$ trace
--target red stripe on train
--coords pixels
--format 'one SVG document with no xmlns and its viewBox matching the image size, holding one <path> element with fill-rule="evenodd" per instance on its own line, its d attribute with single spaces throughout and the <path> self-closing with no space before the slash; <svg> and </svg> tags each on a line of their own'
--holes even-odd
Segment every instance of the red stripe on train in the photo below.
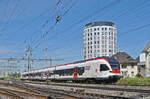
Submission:
<svg viewBox="0 0 150 99">
<path fill-rule="evenodd" d="M 120 73 L 120 69 L 112 69 L 113 73 Z"/>
</svg>

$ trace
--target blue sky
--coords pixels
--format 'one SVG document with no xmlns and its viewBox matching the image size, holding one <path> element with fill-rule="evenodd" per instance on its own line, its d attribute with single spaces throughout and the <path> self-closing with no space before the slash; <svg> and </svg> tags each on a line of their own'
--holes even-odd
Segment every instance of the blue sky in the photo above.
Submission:
<svg viewBox="0 0 150 99">
<path fill-rule="evenodd" d="M 150 27 L 146 27 L 135 31 L 127 32 L 131 30 L 140 27 L 144 25 L 149 24 L 150 20 L 150 1 L 148 0 L 59 0 L 62 2 L 56 7 L 57 0 L 0 0 L 0 57 L 19 57 L 17 58 L 25 57 L 25 50 L 28 44 L 32 44 L 33 49 L 32 53 L 34 58 L 41 58 L 50 57 L 56 59 L 62 58 L 65 60 L 54 64 L 61 64 L 76 61 L 82 59 L 82 32 L 85 24 L 96 21 L 111 21 L 115 23 L 117 28 L 117 43 L 118 51 L 124 51 L 133 57 L 136 58 L 144 48 L 150 40 Z M 56 15 L 61 15 L 61 20 L 54 26 Z M 36 42 L 41 41 L 40 45 L 35 49 Z M 48 30 L 48 34 L 42 39 L 40 39 L 43 34 L 47 32 Z M 45 48 L 49 48 L 47 53 L 43 51 Z M 69 9 L 69 10 L 64 16 L 63 13 Z M 48 64 L 43 64 L 41 65 L 45 66 Z M 39 66 L 34 68 L 41 68 Z M 31 42 L 35 42 L 35 44 Z"/>
</svg>

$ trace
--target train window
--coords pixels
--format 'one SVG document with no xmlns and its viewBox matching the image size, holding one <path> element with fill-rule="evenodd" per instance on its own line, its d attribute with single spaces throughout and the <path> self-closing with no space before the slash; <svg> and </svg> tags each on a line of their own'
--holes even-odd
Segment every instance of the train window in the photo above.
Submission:
<svg viewBox="0 0 150 99">
<path fill-rule="evenodd" d="M 86 65 L 85 70 L 90 70 L 90 67 L 92 66 L 87 66 Z"/>
<path fill-rule="evenodd" d="M 73 75 L 73 71 L 74 73 L 73 69 L 66 69 L 64 70 L 58 70 L 54 71 L 54 74 L 58 74 L 60 76 L 68 76 Z"/>
<path fill-rule="evenodd" d="M 78 74 L 81 75 L 84 73 L 84 67 L 79 67 L 78 70 Z"/>
<path fill-rule="evenodd" d="M 108 66 L 105 64 L 100 64 L 100 71 L 105 71 L 109 70 Z"/>
</svg>

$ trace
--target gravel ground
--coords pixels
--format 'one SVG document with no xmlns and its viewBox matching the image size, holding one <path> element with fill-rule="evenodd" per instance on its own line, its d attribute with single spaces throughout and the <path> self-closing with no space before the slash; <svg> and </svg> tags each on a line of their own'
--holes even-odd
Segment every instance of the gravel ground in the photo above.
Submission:
<svg viewBox="0 0 150 99">
<path fill-rule="evenodd" d="M 74 88 L 63 86 L 46 85 L 40 84 L 41 85 L 33 84 L 29 84 L 32 85 L 39 87 L 42 87 L 56 89 L 66 90 L 71 92 L 75 92 L 79 94 L 84 93 L 90 93 L 97 94 L 106 95 L 117 96 L 126 97 L 130 97 L 140 99 L 144 98 L 143 99 L 150 99 L 149 96 L 150 98 L 150 95 L 144 93 L 130 92 L 120 91 L 106 90 L 96 89 L 82 88 L 78 88 L 74 87 Z M 111 87 L 109 84 L 109 86 L 107 85 L 93 85 L 96 86 Z M 120 88 L 124 88 L 124 87 L 125 86 L 111 86 L 114 88 L 118 87 Z M 89 84 L 89 86 L 94 86 L 90 84 Z M 127 88 L 129 87 L 125 87 L 126 88 Z M 87 87 L 87 84 L 86 85 Z M 149 98 L 146 98 L 147 97 Z"/>
</svg>

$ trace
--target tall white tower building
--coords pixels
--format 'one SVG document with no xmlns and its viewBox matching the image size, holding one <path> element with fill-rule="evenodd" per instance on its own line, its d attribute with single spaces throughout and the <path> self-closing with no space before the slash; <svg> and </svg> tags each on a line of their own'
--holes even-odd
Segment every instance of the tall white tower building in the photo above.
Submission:
<svg viewBox="0 0 150 99">
<path fill-rule="evenodd" d="M 86 59 L 98 57 L 105 56 L 111 56 L 116 53 L 116 28 L 115 24 L 111 22 L 101 21 L 99 22 L 94 22 L 86 24 L 83 31 L 83 58 Z"/>
</svg>

